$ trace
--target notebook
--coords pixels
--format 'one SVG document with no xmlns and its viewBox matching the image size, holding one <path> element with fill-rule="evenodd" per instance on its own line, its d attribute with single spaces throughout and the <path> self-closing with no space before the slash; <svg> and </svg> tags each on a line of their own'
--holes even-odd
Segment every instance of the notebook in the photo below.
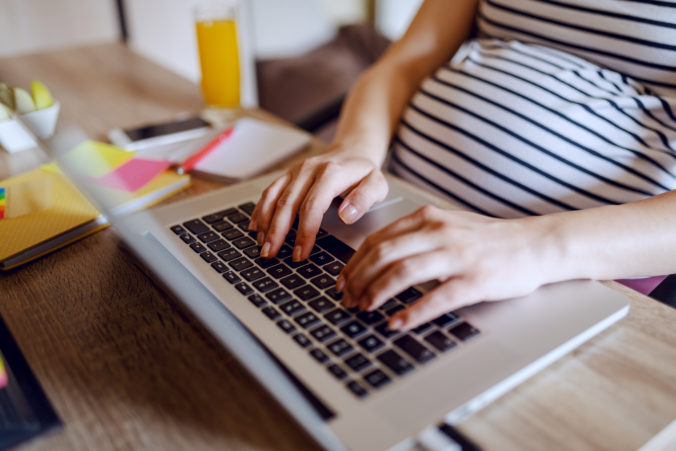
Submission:
<svg viewBox="0 0 676 451">
<path fill-rule="evenodd" d="M 312 136 L 307 133 L 299 130 L 277 125 L 251 118 L 242 118 L 236 122 L 233 133 L 219 146 L 202 159 L 191 172 L 204 178 L 230 183 L 250 178 L 261 173 L 294 154 L 309 144 Z"/>
<path fill-rule="evenodd" d="M 15 177 L 0 181 L 0 189 L 4 192 L 3 207 L 3 216 L 0 220 L 0 270 L 7 270 L 28 262 L 106 227 L 108 222 L 93 205 L 72 185 L 55 164 L 49 164 Z M 77 162 L 76 170 L 86 172 L 88 189 L 100 196 L 110 200 L 117 213 L 123 214 L 149 206 L 189 186 L 191 177 L 166 170 L 169 163 L 135 158 L 133 154 L 106 144 L 88 141 L 69 152 L 66 159 L 71 167 Z"/>
</svg>

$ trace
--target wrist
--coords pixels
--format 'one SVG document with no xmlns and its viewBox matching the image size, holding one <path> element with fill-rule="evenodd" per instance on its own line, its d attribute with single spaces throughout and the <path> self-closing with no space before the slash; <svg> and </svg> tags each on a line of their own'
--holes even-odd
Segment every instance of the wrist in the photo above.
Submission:
<svg viewBox="0 0 676 451">
<path fill-rule="evenodd" d="M 367 159 L 376 167 L 380 168 L 384 162 L 387 152 L 387 143 L 384 143 L 376 137 L 365 134 L 363 135 L 351 136 L 343 138 L 336 138 L 329 146 L 327 151 L 344 156 L 355 158 Z"/>
</svg>

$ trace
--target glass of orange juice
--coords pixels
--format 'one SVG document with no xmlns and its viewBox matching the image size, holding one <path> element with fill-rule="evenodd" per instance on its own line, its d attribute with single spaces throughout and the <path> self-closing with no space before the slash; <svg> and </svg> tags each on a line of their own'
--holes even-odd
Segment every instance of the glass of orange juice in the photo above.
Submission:
<svg viewBox="0 0 676 451">
<path fill-rule="evenodd" d="M 205 104 L 209 107 L 233 109 L 240 107 L 240 66 L 237 29 L 237 13 L 238 5 L 236 0 L 212 0 L 199 2 L 194 10 L 196 33 L 201 72 L 201 87 Z"/>
</svg>

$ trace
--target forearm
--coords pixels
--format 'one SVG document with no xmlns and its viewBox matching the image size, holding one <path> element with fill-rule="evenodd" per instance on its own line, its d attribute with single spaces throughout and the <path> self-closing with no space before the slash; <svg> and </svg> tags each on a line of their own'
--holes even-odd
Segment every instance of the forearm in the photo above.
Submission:
<svg viewBox="0 0 676 451">
<path fill-rule="evenodd" d="M 531 219 L 540 224 L 550 238 L 552 261 L 559 262 L 551 281 L 582 278 L 599 279 L 603 280 L 639 276 L 649 276 L 676 273 L 676 191 L 671 191 L 651 198 L 623 205 L 610 206 L 544 216 Z"/>
</svg>

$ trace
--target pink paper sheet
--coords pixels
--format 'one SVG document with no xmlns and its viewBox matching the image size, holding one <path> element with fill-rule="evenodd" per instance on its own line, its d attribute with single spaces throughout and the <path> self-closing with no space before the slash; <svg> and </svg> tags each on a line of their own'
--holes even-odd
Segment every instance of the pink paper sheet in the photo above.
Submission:
<svg viewBox="0 0 676 451">
<path fill-rule="evenodd" d="M 166 170 L 172 163 L 168 161 L 137 158 L 133 158 L 112 171 L 100 177 L 90 179 L 96 183 L 114 188 L 131 192 L 136 191 L 144 186 L 162 172 Z"/>
</svg>

